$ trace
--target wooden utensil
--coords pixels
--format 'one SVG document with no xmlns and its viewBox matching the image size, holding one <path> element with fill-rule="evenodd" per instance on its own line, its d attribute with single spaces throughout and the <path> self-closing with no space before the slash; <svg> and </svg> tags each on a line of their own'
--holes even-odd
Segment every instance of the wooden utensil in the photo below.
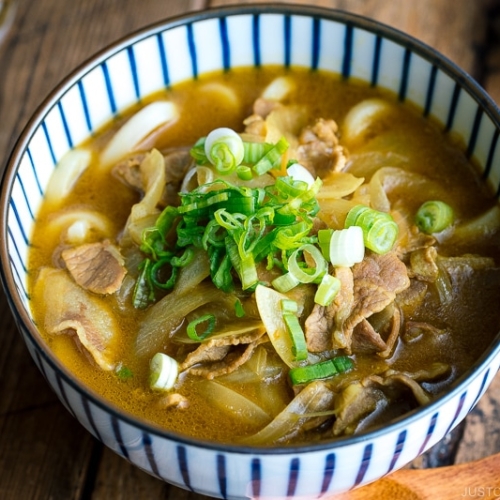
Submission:
<svg viewBox="0 0 500 500">
<path fill-rule="evenodd" d="M 500 454 L 496 454 L 477 461 L 457 465 L 430 469 L 403 469 L 366 486 L 329 498 L 329 500 L 443 500 L 454 500 L 472 498 L 500 499 Z"/>
</svg>

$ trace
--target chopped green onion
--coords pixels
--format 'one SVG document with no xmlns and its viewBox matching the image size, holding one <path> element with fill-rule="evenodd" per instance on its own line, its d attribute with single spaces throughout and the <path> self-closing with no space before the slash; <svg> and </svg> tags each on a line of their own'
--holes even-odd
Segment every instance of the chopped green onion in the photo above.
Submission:
<svg viewBox="0 0 500 500">
<path fill-rule="evenodd" d="M 238 318 L 241 318 L 245 316 L 245 311 L 241 302 L 238 298 L 235 302 L 234 306 L 235 310 L 235 313 Z"/>
<path fill-rule="evenodd" d="M 319 285 L 315 294 L 314 301 L 318 304 L 326 307 L 330 305 L 333 301 L 337 295 L 341 287 L 341 283 L 339 279 L 329 274 L 325 274 L 322 279 L 321 283 Z"/>
<path fill-rule="evenodd" d="M 124 366 L 120 363 L 117 368 L 115 372 L 120 380 L 127 380 L 133 377 L 133 374 L 130 368 Z"/>
<path fill-rule="evenodd" d="M 348 357 L 344 356 L 340 356 L 335 358 L 311 365 L 295 367 L 290 369 L 289 375 L 293 385 L 305 384 L 315 380 L 329 378 L 348 371 L 353 368 L 353 361 Z"/>
<path fill-rule="evenodd" d="M 151 388 L 157 390 L 164 390 L 166 391 L 172 389 L 177 379 L 179 370 L 178 364 L 176 360 L 166 354 L 159 352 L 153 356 L 150 362 L 150 376 L 149 380 Z"/>
<path fill-rule="evenodd" d="M 284 313 L 292 313 L 296 314 L 298 311 L 298 305 L 296 301 L 289 299 L 282 299 L 280 303 L 281 305 L 281 311 Z"/>
<path fill-rule="evenodd" d="M 374 222 L 372 226 L 366 234 L 364 234 L 365 246 L 371 250 L 379 254 L 384 254 L 391 250 L 396 240 L 399 230 L 397 223 L 393 220 L 387 220 L 379 219 Z"/>
<path fill-rule="evenodd" d="M 269 143 L 263 142 L 251 142 L 243 141 L 244 148 L 244 152 L 243 163 L 250 164 L 255 164 L 267 154 L 275 145 Z"/>
<path fill-rule="evenodd" d="M 222 174 L 227 174 L 233 171 L 242 162 L 244 155 L 244 146 L 240 135 L 230 128 L 222 127 L 212 131 L 207 135 L 204 146 L 206 156 L 210 162 L 214 165 L 217 171 Z"/>
<path fill-rule="evenodd" d="M 301 361 L 307 359 L 308 355 L 307 347 L 304 333 L 300 324 L 298 318 L 295 314 L 288 312 L 283 312 L 283 318 L 288 332 L 292 341 L 292 354 L 294 358 L 294 361 Z"/>
<path fill-rule="evenodd" d="M 330 244 L 332 235 L 334 230 L 332 229 L 319 229 L 318 232 L 318 244 L 321 250 L 323 257 L 328 260 L 330 259 Z"/>
<path fill-rule="evenodd" d="M 289 146 L 287 141 L 283 136 L 253 167 L 254 172 L 258 175 L 262 175 L 272 169 L 280 166 L 281 160 L 281 156 L 285 153 Z"/>
<path fill-rule="evenodd" d="M 415 223 L 420 230 L 428 234 L 436 233 L 442 231 L 454 223 L 454 213 L 452 208 L 444 202 L 436 200 L 432 200 L 424 202 L 418 210 L 415 217 Z"/>
<path fill-rule="evenodd" d="M 287 171 L 288 176 L 292 177 L 294 180 L 299 181 L 305 182 L 309 187 L 313 184 L 315 180 L 313 176 L 305 167 L 298 163 L 293 163 L 292 165 L 288 166 Z"/>
<path fill-rule="evenodd" d="M 132 300 L 133 304 L 136 309 L 143 309 L 153 302 L 155 298 L 151 276 L 152 261 L 150 259 L 146 258 L 139 267 L 140 273 L 136 281 L 133 293 Z"/>
<path fill-rule="evenodd" d="M 215 327 L 216 320 L 214 315 L 210 314 L 206 314 L 196 319 L 191 321 L 187 326 L 187 335 L 193 340 L 199 342 L 203 341 L 204 339 L 214 331 Z M 199 334 L 196 329 L 199 324 L 207 323 L 205 330 Z"/>
<path fill-rule="evenodd" d="M 288 272 L 276 278 L 272 281 L 272 285 L 274 289 L 281 293 L 285 293 L 291 290 L 297 286 L 300 282 L 296 277 L 289 272 Z"/>
<path fill-rule="evenodd" d="M 243 180 L 247 181 L 252 179 L 253 178 L 253 174 L 251 168 L 247 166 L 243 165 L 239 165 L 236 169 L 237 176 L 242 180 Z"/>
<path fill-rule="evenodd" d="M 330 243 L 330 261 L 333 266 L 351 267 L 356 263 L 363 261 L 365 248 L 363 238 L 363 230 L 358 226 L 351 226 L 349 228 L 333 232 Z"/>
<path fill-rule="evenodd" d="M 300 247 L 292 253 L 288 261 L 289 272 L 301 283 L 310 283 L 320 278 L 327 271 L 327 264 L 320 251 L 317 247 L 311 244 L 307 244 Z M 299 254 L 304 252 L 308 253 L 314 261 L 315 267 L 311 268 L 307 267 L 303 268 L 297 263 L 297 257 Z"/>
<path fill-rule="evenodd" d="M 371 250 L 379 254 L 383 254 L 391 250 L 396 240 L 399 230 L 398 226 L 390 214 L 373 209 L 364 205 L 357 205 L 351 209 L 347 215 L 344 226 L 347 228 L 359 226 L 362 230 L 363 234 L 364 245 Z"/>
</svg>

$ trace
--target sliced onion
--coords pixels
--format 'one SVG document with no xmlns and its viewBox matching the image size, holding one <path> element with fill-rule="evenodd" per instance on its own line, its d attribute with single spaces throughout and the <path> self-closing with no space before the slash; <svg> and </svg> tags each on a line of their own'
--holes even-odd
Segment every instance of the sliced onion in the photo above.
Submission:
<svg viewBox="0 0 500 500">
<path fill-rule="evenodd" d="M 342 139 L 348 143 L 352 143 L 363 139 L 375 122 L 384 114 L 390 110 L 390 104 L 381 99 L 375 98 L 370 98 L 362 101 L 351 108 L 345 118 L 342 131 Z"/>
<path fill-rule="evenodd" d="M 201 387 L 201 392 L 210 403 L 221 410 L 231 415 L 244 423 L 262 426 L 268 424 L 271 420 L 271 416 L 258 405 L 243 395 L 215 381 L 204 381 L 200 383 Z"/>
<path fill-rule="evenodd" d="M 173 103 L 166 101 L 156 101 L 144 107 L 130 118 L 118 131 L 112 138 L 100 156 L 100 163 L 103 168 L 109 167 L 134 150 L 135 147 L 157 128 L 166 123 L 175 121 L 178 117 L 178 112 L 177 107 Z"/>
<path fill-rule="evenodd" d="M 90 163 L 92 158 L 91 151 L 84 149 L 73 149 L 64 155 L 59 162 L 50 179 L 45 192 L 45 197 L 48 202 L 55 202 L 64 200 L 69 193 L 80 176 L 86 170 Z"/>
<path fill-rule="evenodd" d="M 257 304 L 258 310 L 272 344 L 280 358 L 290 367 L 299 366 L 292 351 L 293 345 L 292 339 L 288 333 L 286 324 L 281 311 L 281 301 L 289 298 L 271 288 L 261 285 L 257 285 L 255 292 L 255 297 Z"/>
</svg>

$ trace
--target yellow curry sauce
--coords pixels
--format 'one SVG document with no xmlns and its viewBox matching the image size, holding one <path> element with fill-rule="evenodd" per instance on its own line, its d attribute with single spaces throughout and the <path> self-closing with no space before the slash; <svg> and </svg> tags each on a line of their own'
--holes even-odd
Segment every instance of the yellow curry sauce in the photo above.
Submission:
<svg viewBox="0 0 500 500">
<path fill-rule="evenodd" d="M 225 74 L 206 75 L 153 96 L 150 100 L 165 98 L 175 103 L 181 111 L 180 119 L 163 134 L 155 146 L 159 150 L 182 146 L 189 147 L 212 129 L 223 126 L 242 132 L 244 119 L 252 113 L 252 104 L 269 82 L 279 75 L 290 74 L 299 84 L 286 101 L 306 106 L 310 117 L 332 118 L 342 127 L 343 118 L 352 106 L 366 98 L 381 97 L 393 103 L 390 114 L 380 121 L 363 143 L 349 149 L 350 158 L 372 152 L 391 156 L 400 165 L 399 158 L 404 158 L 404 169 L 428 176 L 445 186 L 459 221 L 472 219 L 488 210 L 496 202 L 479 180 L 478 173 L 465 157 L 463 149 L 442 132 L 442 127 L 423 117 L 421 111 L 396 101 L 394 97 L 360 82 L 344 81 L 339 76 L 318 72 L 264 68 L 233 70 Z M 256 432 L 260 427 L 227 415 L 223 410 L 214 408 L 198 391 L 204 382 L 200 377 L 186 376 L 179 391 L 190 402 L 187 409 L 164 408 L 161 404 L 162 395 L 148 388 L 149 362 L 135 358 L 133 347 L 141 319 L 145 313 L 128 305 L 126 312 L 120 311 L 113 296 L 97 298 L 115 309 L 120 331 L 119 357 L 133 376 L 122 381 L 114 372 L 100 370 L 85 350 L 75 342 L 75 335 L 47 335 L 43 329 L 45 310 L 51 304 L 32 303 L 34 317 L 49 347 L 76 377 L 102 397 L 132 414 L 172 431 L 211 440 L 231 442 Z M 498 272 L 493 270 L 491 279 L 468 282 L 454 303 L 440 307 L 435 294 L 429 293 L 420 307 L 403 320 L 432 322 L 440 333 L 426 338 L 400 340 L 393 355 L 388 359 L 366 354 L 353 355 L 357 369 L 344 376 L 354 380 L 382 370 L 389 364 L 392 369 L 415 372 L 424 363 L 440 362 L 451 365 L 451 372 L 434 383 L 423 386 L 432 394 L 438 394 L 474 363 L 496 335 L 500 322 L 500 314 L 497 307 L 500 291 Z M 126 222 L 131 206 L 139 200 L 139 195 L 110 175 L 99 175 L 97 166 L 93 163 L 81 176 L 62 210 L 83 207 L 102 212 L 111 220 L 117 237 Z M 58 249 L 60 242 L 47 227 L 56 214 L 52 205 L 45 203 L 37 216 L 29 258 L 29 287 L 32 292 L 40 267 L 60 266 Z M 443 256 L 473 253 L 498 258 L 498 245 L 490 238 L 485 238 L 457 246 L 437 246 Z M 98 152 L 127 117 L 139 108 L 134 108 L 83 146 Z M 274 379 L 271 395 L 281 399 L 284 404 L 292 398 L 293 391 L 285 374 Z M 424 195 L 411 189 L 401 189 L 401 202 L 416 210 Z M 263 389 L 262 385 L 231 382 L 230 386 L 256 400 Z M 359 428 L 382 423 L 414 406 L 403 403 Z M 237 95 L 237 101 L 231 100 L 209 85 L 225 84 Z M 325 438 L 329 433 L 323 432 L 316 435 L 311 433 L 298 439 L 308 441 Z M 199 88 L 207 85 L 203 93 Z"/>
</svg>

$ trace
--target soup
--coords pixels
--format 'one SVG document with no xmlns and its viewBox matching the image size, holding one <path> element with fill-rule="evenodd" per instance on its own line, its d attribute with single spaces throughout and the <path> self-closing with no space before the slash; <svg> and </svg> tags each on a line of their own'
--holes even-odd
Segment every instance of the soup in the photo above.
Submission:
<svg viewBox="0 0 500 500">
<path fill-rule="evenodd" d="M 126 411 L 170 431 L 213 441 L 262 445 L 309 443 L 359 433 L 388 422 L 442 395 L 480 356 L 498 333 L 500 285 L 498 262 L 500 211 L 493 195 L 484 187 L 460 144 L 415 109 L 380 90 L 327 73 L 266 67 L 209 75 L 174 86 L 133 108 L 62 159 L 53 175 L 35 225 L 29 257 L 29 287 L 34 318 L 51 350 L 85 385 Z"/>
</svg>

